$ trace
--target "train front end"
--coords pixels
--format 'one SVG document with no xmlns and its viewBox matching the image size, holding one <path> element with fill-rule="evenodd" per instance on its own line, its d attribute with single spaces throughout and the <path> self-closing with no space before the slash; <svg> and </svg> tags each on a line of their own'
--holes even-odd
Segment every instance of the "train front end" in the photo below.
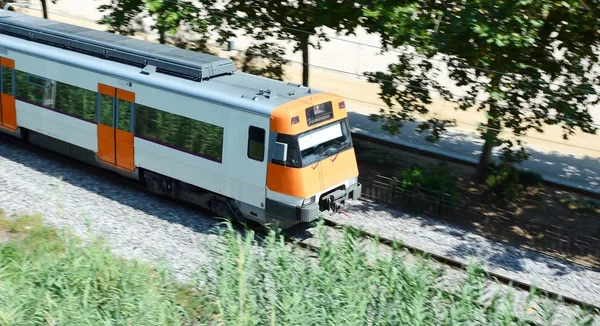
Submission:
<svg viewBox="0 0 600 326">
<path fill-rule="evenodd" d="M 343 98 L 321 93 L 317 93 L 291 102 L 274 110 L 271 117 L 269 152 L 270 159 L 267 168 L 267 186 L 266 215 L 267 221 L 277 220 L 289 224 L 312 221 L 318 218 L 319 214 L 326 211 L 339 212 L 348 200 L 357 200 L 361 195 L 362 186 L 358 181 L 359 173 L 346 110 Z"/>
</svg>

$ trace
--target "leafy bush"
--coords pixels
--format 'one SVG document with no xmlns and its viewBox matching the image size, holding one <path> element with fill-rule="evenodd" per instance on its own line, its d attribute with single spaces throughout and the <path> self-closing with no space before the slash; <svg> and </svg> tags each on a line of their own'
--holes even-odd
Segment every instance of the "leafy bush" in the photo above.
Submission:
<svg viewBox="0 0 600 326">
<path fill-rule="evenodd" d="M 487 186 L 490 193 L 497 195 L 506 200 L 514 199 L 524 191 L 541 185 L 543 180 L 541 176 L 537 173 L 525 170 L 520 170 L 509 164 L 502 164 L 498 166 L 492 165 L 487 176 L 486 181 Z"/>
<path fill-rule="evenodd" d="M 433 193 L 443 193 L 454 194 L 458 192 L 457 177 L 451 174 L 450 174 L 448 165 L 444 163 L 440 163 L 436 165 L 430 165 L 426 168 L 416 167 L 411 167 L 401 170 L 396 176 L 400 182 L 400 190 L 405 191 L 413 190 L 416 188 L 423 188 Z"/>
<path fill-rule="evenodd" d="M 568 208 L 575 211 L 590 214 L 597 213 L 600 209 L 600 201 L 589 198 L 581 198 L 574 196 L 570 196 L 566 197 L 558 198 L 559 202 Z"/>
<path fill-rule="evenodd" d="M 400 170 L 396 175 L 398 182 L 397 190 L 399 191 L 400 195 L 397 201 L 402 205 L 407 206 L 412 209 L 424 209 L 431 206 L 430 203 L 435 203 L 435 208 L 438 214 L 442 214 L 449 213 L 458 206 L 460 196 L 457 177 L 450 173 L 448 165 L 444 163 L 440 163 L 437 165 L 430 165 L 426 168 L 416 167 L 411 167 Z M 416 199 L 423 197 L 421 201 Z"/>
</svg>

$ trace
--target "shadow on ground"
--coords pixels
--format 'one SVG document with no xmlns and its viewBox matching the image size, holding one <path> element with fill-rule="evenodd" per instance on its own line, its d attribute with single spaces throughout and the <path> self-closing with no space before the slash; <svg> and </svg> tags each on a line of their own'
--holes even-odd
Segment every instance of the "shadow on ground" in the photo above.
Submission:
<svg viewBox="0 0 600 326">
<path fill-rule="evenodd" d="M 177 206 L 177 211 L 183 211 L 187 214 L 161 213 L 166 210 L 156 210 L 154 205 L 178 205 L 174 201 L 139 189 L 134 189 L 134 185 L 123 185 L 124 178 L 117 175 L 107 177 L 106 172 L 94 167 L 31 145 L 21 146 L 4 139 L 0 139 L 4 149 L 0 148 L 0 156 L 49 176 L 62 179 L 62 181 L 71 185 L 99 195 L 111 200 L 171 223 L 176 223 L 194 231 L 209 234 L 214 234 L 216 229 L 223 220 L 209 217 L 208 213 L 200 209 L 190 209 L 181 206 Z M 138 200 L 152 196 L 153 200 Z M 131 190 L 140 190 L 132 195 Z"/>
<path fill-rule="evenodd" d="M 477 234 L 458 225 L 453 224 L 449 221 L 444 221 L 414 213 L 407 213 L 398 208 L 388 204 L 382 204 L 366 199 L 354 203 L 348 210 L 350 217 L 338 215 L 340 219 L 346 219 L 346 223 L 367 229 L 382 236 L 392 237 L 407 244 L 422 249 L 432 246 L 427 243 L 435 239 L 445 238 L 445 245 L 440 243 L 437 247 L 445 247 L 446 248 L 436 253 L 446 257 L 452 257 L 465 262 L 472 258 L 482 262 L 491 268 L 499 268 L 507 271 L 522 272 L 533 263 L 543 265 L 550 270 L 548 276 L 561 276 L 567 273 L 590 271 L 600 272 L 599 268 L 587 268 L 559 258 L 553 257 L 534 251 L 520 248 L 493 240 Z M 371 225 L 369 216 L 378 215 L 376 224 Z M 358 214 L 365 217 L 361 220 L 353 219 L 352 214 Z M 412 232 L 417 229 L 423 232 L 419 234 Z M 382 215 L 389 221 L 384 221 Z M 440 234 L 435 236 L 430 233 Z"/>
<path fill-rule="evenodd" d="M 400 135 L 394 136 L 380 129 L 381 122 L 373 122 L 369 120 L 368 116 L 353 112 L 348 112 L 349 119 L 352 131 L 413 147 L 417 147 L 426 150 L 431 150 L 472 162 L 476 162 L 480 153 L 483 142 L 476 135 L 453 129 L 446 133 L 438 143 L 430 143 L 424 139 L 426 135 L 415 132 L 416 122 L 407 123 L 403 129 Z M 600 165 L 598 159 L 590 156 L 580 157 L 555 151 L 550 153 L 537 150 L 529 147 L 531 158 L 522 164 L 523 168 L 539 173 L 545 177 L 553 178 L 559 181 L 572 183 L 583 189 L 600 193 Z M 593 144 L 573 144 L 573 146 L 589 147 Z M 536 137 L 542 138 L 543 134 Z M 600 143 L 600 135 L 597 139 Z M 600 151 L 594 150 L 595 154 Z M 497 151 L 494 156 L 498 157 Z"/>
</svg>

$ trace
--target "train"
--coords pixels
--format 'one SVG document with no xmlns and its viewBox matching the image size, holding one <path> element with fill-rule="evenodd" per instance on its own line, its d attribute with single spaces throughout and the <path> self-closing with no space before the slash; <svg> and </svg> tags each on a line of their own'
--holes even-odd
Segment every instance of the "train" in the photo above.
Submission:
<svg viewBox="0 0 600 326">
<path fill-rule="evenodd" d="M 106 169 L 141 183 L 148 191 L 192 203 L 222 217 L 287 228 L 316 220 L 323 212 L 340 212 L 349 201 L 361 198 L 362 186 L 358 180 L 359 173 L 344 98 L 321 90 L 239 71 L 231 59 L 50 20 L 0 9 L 0 131 L 37 146 L 68 156 L 74 160 Z"/>
</svg>

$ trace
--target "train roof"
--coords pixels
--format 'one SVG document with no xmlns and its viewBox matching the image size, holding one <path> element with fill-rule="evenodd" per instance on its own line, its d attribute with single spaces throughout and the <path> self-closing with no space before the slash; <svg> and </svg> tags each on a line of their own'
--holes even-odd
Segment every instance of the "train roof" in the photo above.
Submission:
<svg viewBox="0 0 600 326">
<path fill-rule="evenodd" d="M 146 84 L 182 94 L 231 105 L 263 115 L 269 115 L 273 109 L 292 100 L 298 99 L 321 91 L 297 85 L 238 71 L 233 61 L 229 59 L 170 46 L 54 21 L 0 9 L 0 34 L 6 35 L 10 42 L 0 42 L 3 47 L 67 64 L 127 79 L 137 83 Z M 13 38 L 22 39 L 21 43 Z M 41 47 L 47 50 L 40 51 Z"/>
</svg>

